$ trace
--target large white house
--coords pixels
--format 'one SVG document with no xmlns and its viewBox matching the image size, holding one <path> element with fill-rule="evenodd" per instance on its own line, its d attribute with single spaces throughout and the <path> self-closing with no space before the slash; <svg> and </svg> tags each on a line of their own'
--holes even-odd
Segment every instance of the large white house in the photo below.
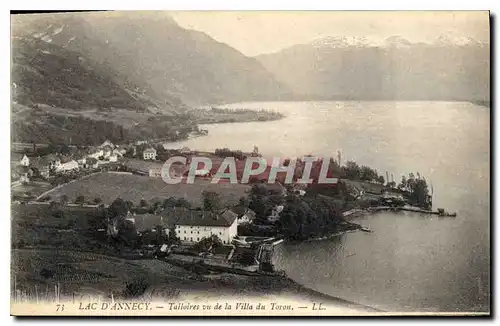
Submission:
<svg viewBox="0 0 500 326">
<path fill-rule="evenodd" d="M 175 207 L 161 212 L 163 224 L 174 225 L 176 234 L 182 242 L 189 243 L 194 243 L 211 236 L 216 235 L 225 244 L 230 244 L 233 239 L 237 234 L 237 214 L 229 210 L 220 211 L 216 213 L 212 212 L 191 210 L 179 207 Z"/>
<path fill-rule="evenodd" d="M 75 170 L 79 168 L 79 166 L 78 162 L 74 160 L 70 160 L 70 161 L 63 163 L 56 167 L 56 171 L 58 172 L 62 172 L 66 171 Z"/>
<path fill-rule="evenodd" d="M 139 214 L 133 216 L 137 231 L 142 232 L 149 230 L 154 230 L 160 224 L 163 228 L 165 234 L 169 234 L 170 230 L 175 229 L 176 236 L 184 243 L 194 243 L 206 238 L 216 235 L 225 244 L 230 244 L 234 237 L 237 236 L 237 214 L 229 210 L 225 210 L 217 213 L 192 210 L 181 207 L 175 207 L 173 208 L 168 208 L 159 215 L 153 214 Z"/>
<path fill-rule="evenodd" d="M 175 232 L 182 242 L 197 242 L 204 238 L 208 238 L 213 235 L 215 235 L 221 239 L 223 244 L 230 244 L 233 239 L 238 233 L 237 215 L 229 210 L 217 213 L 200 211 L 184 210 L 181 214 L 177 214 L 175 223 Z M 178 207 L 177 209 L 178 213 L 180 211 Z M 173 211 L 174 216 L 176 215 Z"/>
<path fill-rule="evenodd" d="M 156 160 L 156 157 L 157 153 L 156 149 L 152 148 L 147 148 L 149 149 L 144 150 L 143 155 L 143 159 L 146 160 Z"/>
</svg>

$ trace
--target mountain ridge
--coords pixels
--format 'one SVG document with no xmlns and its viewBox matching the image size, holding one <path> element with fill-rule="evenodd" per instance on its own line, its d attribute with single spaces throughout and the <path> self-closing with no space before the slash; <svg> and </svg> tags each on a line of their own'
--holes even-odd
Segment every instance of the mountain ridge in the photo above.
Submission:
<svg viewBox="0 0 500 326">
<path fill-rule="evenodd" d="M 305 44 L 298 44 L 274 53 L 258 55 L 256 58 L 283 83 L 287 84 L 295 94 L 295 98 L 320 99 L 389 100 L 440 100 L 489 101 L 489 68 L 490 61 L 489 44 L 465 37 L 452 38 L 448 33 L 437 37 L 435 41 L 427 43 L 411 43 L 406 39 L 396 35 L 381 40 L 371 39 L 367 37 L 356 38 L 344 37 L 324 37 Z"/>
<path fill-rule="evenodd" d="M 293 45 L 283 49 L 269 53 L 265 53 L 255 56 L 267 55 L 280 52 L 289 48 L 302 45 L 311 45 L 318 48 L 326 47 L 337 48 L 355 47 L 362 48 L 387 48 L 397 46 L 405 47 L 414 46 L 425 46 L 429 47 L 436 46 L 489 46 L 489 43 L 478 40 L 468 36 L 451 32 L 447 32 L 439 35 L 435 40 L 429 41 L 411 41 L 400 35 L 394 35 L 383 38 L 376 37 L 349 35 L 332 35 L 316 37 L 316 38 L 307 43 Z"/>
<path fill-rule="evenodd" d="M 248 100 L 269 100 L 290 93 L 286 87 L 275 80 L 274 76 L 264 68 L 257 59 L 245 56 L 240 52 L 224 43 L 219 42 L 202 32 L 181 28 L 167 13 L 157 12 L 133 12 L 129 13 L 115 12 L 80 15 L 76 14 L 67 15 L 63 14 L 53 15 L 49 18 L 30 18 L 23 28 L 16 28 L 32 36 L 81 53 L 98 63 L 106 65 L 121 73 L 134 83 L 142 86 L 150 96 L 160 100 L 165 99 L 174 105 L 182 103 L 189 105 L 207 104 Z"/>
</svg>

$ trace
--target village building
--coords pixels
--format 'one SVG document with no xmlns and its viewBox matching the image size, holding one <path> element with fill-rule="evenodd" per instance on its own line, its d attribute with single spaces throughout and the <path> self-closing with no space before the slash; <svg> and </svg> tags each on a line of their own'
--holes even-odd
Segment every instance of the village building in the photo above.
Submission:
<svg viewBox="0 0 500 326">
<path fill-rule="evenodd" d="M 69 171 L 76 170 L 79 168 L 79 165 L 77 161 L 73 160 L 69 160 L 69 161 L 60 164 L 56 169 L 57 172 L 65 172 Z"/>
<path fill-rule="evenodd" d="M 183 147 L 180 149 L 180 153 L 185 154 L 190 154 L 191 152 L 191 150 L 187 147 Z"/>
<path fill-rule="evenodd" d="M 253 223 L 254 220 L 256 216 L 255 212 L 247 207 L 246 207 L 242 205 L 238 205 L 231 208 L 231 211 L 237 214 L 237 224 L 239 225 L 247 223 Z"/>
<path fill-rule="evenodd" d="M 156 149 L 152 148 L 148 148 L 143 151 L 143 159 L 146 160 L 156 160 L 157 153 Z"/>
<path fill-rule="evenodd" d="M 98 158 L 104 156 L 104 150 L 100 148 L 98 149 L 92 148 L 88 150 L 88 152 L 87 157 L 91 157 L 95 159 L 100 159 Z"/>
<path fill-rule="evenodd" d="M 61 159 L 59 155 L 54 154 L 50 154 L 43 157 L 48 161 L 50 170 L 56 170 L 60 167 L 61 163 Z"/>
<path fill-rule="evenodd" d="M 90 157 L 89 156 L 86 160 L 86 168 L 94 168 L 94 169 L 99 167 L 99 162 L 96 158 Z"/>
<path fill-rule="evenodd" d="M 169 234 L 170 230 L 175 229 L 176 236 L 184 243 L 194 243 L 206 238 L 216 235 L 225 244 L 230 244 L 234 237 L 237 236 L 237 214 L 227 209 L 219 212 L 213 212 L 192 210 L 181 207 L 166 208 L 160 215 L 154 214 L 139 214 L 133 216 L 137 231 L 153 230 L 160 224 L 163 228 L 165 234 Z"/>
<path fill-rule="evenodd" d="M 116 148 L 112 151 L 112 155 L 116 155 L 118 157 L 123 157 L 123 156 L 126 152 L 126 150 L 122 148 L 120 149 Z"/>
<path fill-rule="evenodd" d="M 24 166 L 26 167 L 30 165 L 30 159 L 25 155 L 23 155 L 22 159 L 20 161 L 20 165 Z"/>
<path fill-rule="evenodd" d="M 118 160 L 118 156 L 116 154 L 112 154 L 108 157 L 110 163 L 111 162 L 117 162 Z"/>
<path fill-rule="evenodd" d="M 98 147 L 102 148 L 109 147 L 112 149 L 114 149 L 116 147 L 113 143 L 108 140 L 104 140 L 106 141 Z"/>
<path fill-rule="evenodd" d="M 170 217 L 173 216 L 175 220 L 175 232 L 182 242 L 189 243 L 194 243 L 199 241 L 204 238 L 208 238 L 215 234 L 225 244 L 230 244 L 233 239 L 237 234 L 237 215 L 233 212 L 229 210 L 225 210 L 220 212 L 215 212 L 199 211 L 175 208 L 161 213 Z"/>
<path fill-rule="evenodd" d="M 106 147 L 102 147 L 103 153 L 103 155 L 101 155 L 105 158 L 109 158 L 112 155 L 113 149 L 111 146 L 104 146 Z"/>
</svg>

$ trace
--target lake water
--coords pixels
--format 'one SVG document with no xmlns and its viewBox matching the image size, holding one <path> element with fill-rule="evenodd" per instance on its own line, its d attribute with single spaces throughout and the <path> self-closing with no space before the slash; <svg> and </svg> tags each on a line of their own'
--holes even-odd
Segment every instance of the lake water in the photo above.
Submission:
<svg viewBox="0 0 500 326">
<path fill-rule="evenodd" d="M 488 311 L 490 291 L 490 195 L 489 191 L 490 173 L 490 108 L 463 102 L 353 102 L 291 102 L 243 103 L 228 105 L 233 108 L 263 108 L 284 113 L 287 117 L 279 121 L 210 125 L 202 127 L 209 130 L 209 136 L 187 140 L 178 144 L 199 150 L 213 150 L 224 147 L 251 151 L 255 144 L 264 156 L 302 156 L 308 154 L 336 156 L 337 149 L 342 151 L 342 161 L 352 159 L 375 168 L 385 176 L 387 170 L 398 183 L 403 173 L 418 172 L 434 185 L 434 208 L 442 207 L 459 215 L 455 218 L 430 217 L 412 213 L 398 214 L 385 212 L 356 219 L 358 222 L 371 228 L 375 233 L 353 232 L 328 240 L 285 245 L 283 269 L 296 281 L 317 291 L 386 310 L 413 311 Z"/>
</svg>

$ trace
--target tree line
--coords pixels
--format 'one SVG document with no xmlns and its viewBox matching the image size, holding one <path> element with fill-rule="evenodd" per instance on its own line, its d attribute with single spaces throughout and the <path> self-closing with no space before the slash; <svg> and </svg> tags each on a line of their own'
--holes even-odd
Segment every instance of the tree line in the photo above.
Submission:
<svg viewBox="0 0 500 326">
<path fill-rule="evenodd" d="M 217 148 L 214 153 L 217 156 L 225 158 L 226 157 L 234 157 L 235 159 L 242 160 L 247 158 L 247 155 L 245 154 L 240 150 L 231 150 L 228 148 Z"/>
<path fill-rule="evenodd" d="M 45 113 L 35 121 L 17 120 L 12 123 L 12 142 L 19 142 L 61 144 L 94 145 L 100 144 L 107 139 L 115 143 L 120 143 L 142 139 L 163 139 L 169 141 L 175 141 L 187 138 L 188 134 L 197 129 L 197 124 L 188 115 L 164 116 L 155 117 L 152 121 L 136 125 L 132 128 L 127 128 L 122 125 L 112 121 L 98 120 L 80 116 L 69 116 Z"/>
<path fill-rule="evenodd" d="M 432 207 L 432 197 L 429 193 L 429 189 L 425 178 L 423 177 L 417 172 L 416 175 L 413 173 L 409 173 L 408 177 L 403 175 L 401 181 L 396 188 L 403 192 L 404 192 L 407 197 L 414 205 L 425 208 L 428 208 Z"/>
</svg>

